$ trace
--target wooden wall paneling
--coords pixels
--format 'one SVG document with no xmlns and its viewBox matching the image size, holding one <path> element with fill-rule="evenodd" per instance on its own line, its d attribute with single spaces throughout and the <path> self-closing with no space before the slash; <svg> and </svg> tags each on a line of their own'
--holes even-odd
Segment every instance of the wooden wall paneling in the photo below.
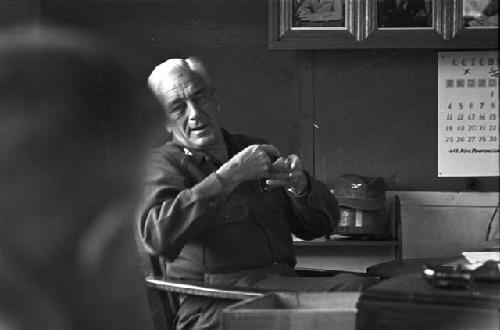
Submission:
<svg viewBox="0 0 500 330">
<path fill-rule="evenodd" d="M 300 130 L 297 132 L 300 136 L 299 156 L 302 158 L 305 169 L 314 176 L 315 175 L 314 156 L 314 132 L 315 128 L 314 117 L 314 81 L 313 58 L 312 51 L 300 51 L 298 54 L 298 77 L 297 81 L 298 85 L 300 119 Z"/>
<path fill-rule="evenodd" d="M 437 178 L 437 50 L 408 49 L 386 50 L 381 49 L 368 51 L 345 50 L 327 51 L 318 51 L 314 53 L 315 99 L 315 117 L 317 126 L 315 138 L 315 164 L 317 177 L 330 183 L 334 177 L 347 173 L 356 173 L 369 176 L 380 176 L 384 178 L 390 190 L 431 190 L 454 191 L 467 190 L 465 178 Z M 478 191 L 498 191 L 498 176 L 488 178 L 478 178 Z"/>
<path fill-rule="evenodd" d="M 229 29 L 233 26 L 249 25 L 259 27 L 267 32 L 267 2 L 263 0 L 215 0 L 211 1 L 195 0 L 150 0 L 146 1 L 116 0 L 69 1 L 59 0 L 41 0 L 44 8 L 44 15 L 47 19 L 94 28 L 104 27 L 125 28 L 173 28 L 181 26 L 192 29 L 199 29 L 210 28 L 216 25 Z"/>
<path fill-rule="evenodd" d="M 435 156 L 433 131 L 437 124 L 434 119 L 435 109 L 433 99 L 437 99 L 437 85 L 433 78 L 437 60 L 429 51 L 401 50 L 380 50 L 365 52 L 341 50 L 315 53 L 315 76 L 316 120 L 319 127 L 315 144 L 316 168 L 320 175 L 328 183 L 335 177 L 347 173 L 356 173 L 369 176 L 383 176 L 391 189 L 400 189 L 407 185 L 411 187 L 414 183 L 423 183 L 421 177 L 425 175 L 433 175 Z"/>
</svg>

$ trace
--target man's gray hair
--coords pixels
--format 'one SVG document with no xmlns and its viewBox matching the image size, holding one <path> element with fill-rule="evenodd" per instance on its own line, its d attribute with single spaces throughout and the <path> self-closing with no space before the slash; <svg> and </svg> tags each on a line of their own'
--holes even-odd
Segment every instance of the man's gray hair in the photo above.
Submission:
<svg viewBox="0 0 500 330">
<path fill-rule="evenodd" d="M 190 57 L 185 59 L 170 59 L 157 66 L 150 75 L 148 79 L 148 85 L 156 96 L 161 100 L 164 93 L 174 87 L 177 79 L 184 76 L 195 75 L 203 79 L 206 84 L 210 86 L 210 81 L 208 73 L 204 64 L 200 59 L 194 57 Z"/>
</svg>

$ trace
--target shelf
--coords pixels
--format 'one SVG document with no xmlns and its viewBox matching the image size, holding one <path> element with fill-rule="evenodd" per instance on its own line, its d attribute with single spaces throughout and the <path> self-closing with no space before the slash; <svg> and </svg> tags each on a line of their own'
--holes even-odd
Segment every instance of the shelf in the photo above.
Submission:
<svg viewBox="0 0 500 330">
<path fill-rule="evenodd" d="M 398 246 L 400 242 L 391 240 L 390 241 L 372 240 L 374 241 L 365 240 L 341 239 L 336 239 L 332 240 L 324 240 L 320 241 L 316 240 L 312 241 L 294 241 L 293 244 L 296 247 L 303 247 L 310 246 L 319 247 L 342 246 Z"/>
</svg>

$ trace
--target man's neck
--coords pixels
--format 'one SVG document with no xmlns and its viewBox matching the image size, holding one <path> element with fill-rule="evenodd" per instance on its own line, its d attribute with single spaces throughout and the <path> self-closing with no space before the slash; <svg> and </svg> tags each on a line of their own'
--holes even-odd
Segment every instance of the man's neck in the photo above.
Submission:
<svg viewBox="0 0 500 330">
<path fill-rule="evenodd" d="M 214 158 L 222 163 L 225 163 L 228 159 L 228 155 L 227 146 L 223 138 L 218 143 L 203 150 L 203 152 Z"/>
</svg>

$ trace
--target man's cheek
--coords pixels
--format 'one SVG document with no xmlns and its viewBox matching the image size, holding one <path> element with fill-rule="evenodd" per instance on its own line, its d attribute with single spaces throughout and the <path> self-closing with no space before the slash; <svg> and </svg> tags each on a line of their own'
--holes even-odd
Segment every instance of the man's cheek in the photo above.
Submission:
<svg viewBox="0 0 500 330">
<path fill-rule="evenodd" d="M 185 130 L 183 126 L 185 124 L 178 121 L 173 121 L 175 122 L 171 122 L 169 125 L 171 132 L 178 135 L 182 133 Z"/>
<path fill-rule="evenodd" d="M 204 119 L 208 121 L 213 122 L 217 120 L 217 106 L 212 104 L 207 106 L 202 109 L 203 110 L 202 112 L 205 118 Z"/>
</svg>

